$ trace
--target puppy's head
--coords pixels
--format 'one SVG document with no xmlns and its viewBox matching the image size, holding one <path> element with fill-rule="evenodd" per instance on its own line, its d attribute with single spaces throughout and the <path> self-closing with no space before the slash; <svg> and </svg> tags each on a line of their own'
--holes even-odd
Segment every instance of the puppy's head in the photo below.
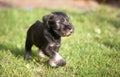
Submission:
<svg viewBox="0 0 120 77">
<path fill-rule="evenodd" d="M 69 36 L 73 31 L 73 27 L 71 23 L 69 22 L 69 18 L 65 13 L 61 12 L 54 12 L 48 15 L 43 16 L 43 23 L 47 25 L 48 29 L 49 29 L 55 32 L 57 35 L 62 36 Z"/>
</svg>

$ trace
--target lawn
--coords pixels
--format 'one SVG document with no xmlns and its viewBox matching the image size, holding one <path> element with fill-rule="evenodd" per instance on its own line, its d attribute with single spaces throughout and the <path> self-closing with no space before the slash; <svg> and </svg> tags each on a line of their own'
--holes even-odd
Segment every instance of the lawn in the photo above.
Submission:
<svg viewBox="0 0 120 77">
<path fill-rule="evenodd" d="M 89 11 L 81 10 L 61 9 L 53 10 L 40 8 L 34 9 L 15 9 L 17 8 L 2 10 L 0 12 L 0 77 L 120 77 L 120 9 L 116 8 L 110 8 L 105 6 L 101 6 L 96 8 Z M 69 15 L 71 19 L 70 20 L 74 26 L 75 30 L 73 34 L 69 37 L 63 37 L 62 40 L 62 45 L 60 49 L 60 53 L 64 58 L 67 62 L 67 64 L 65 67 L 53 68 L 51 67 L 47 64 L 49 59 L 46 57 L 45 59 L 38 57 L 37 53 L 37 49 L 35 46 L 32 48 L 33 52 L 32 60 L 26 61 L 23 58 L 25 52 L 24 47 L 24 46 L 26 35 L 27 30 L 31 24 L 32 24 L 37 20 L 42 20 L 42 16 L 51 12 L 53 11 L 61 11 L 65 12 Z"/>
</svg>

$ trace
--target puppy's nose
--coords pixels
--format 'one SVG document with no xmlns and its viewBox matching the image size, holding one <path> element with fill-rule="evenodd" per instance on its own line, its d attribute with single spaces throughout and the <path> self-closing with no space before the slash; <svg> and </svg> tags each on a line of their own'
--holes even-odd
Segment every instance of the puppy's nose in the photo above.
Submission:
<svg viewBox="0 0 120 77">
<path fill-rule="evenodd" d="M 71 26 L 69 29 L 71 32 L 73 30 Z"/>
<path fill-rule="evenodd" d="M 70 31 L 72 28 L 70 25 L 66 25 L 66 29 L 67 27 Z"/>
<path fill-rule="evenodd" d="M 70 32 L 73 32 L 73 27 L 69 26 L 68 28 Z"/>
</svg>

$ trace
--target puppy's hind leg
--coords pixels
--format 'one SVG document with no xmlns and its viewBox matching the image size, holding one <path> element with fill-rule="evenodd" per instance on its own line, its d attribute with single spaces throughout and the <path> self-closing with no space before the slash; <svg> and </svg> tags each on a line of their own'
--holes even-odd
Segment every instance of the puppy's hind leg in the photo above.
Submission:
<svg viewBox="0 0 120 77">
<path fill-rule="evenodd" d="M 24 56 L 24 59 L 27 60 L 31 58 L 31 48 L 33 44 L 31 39 L 27 36 L 26 40 L 25 47 L 26 52 Z"/>
</svg>

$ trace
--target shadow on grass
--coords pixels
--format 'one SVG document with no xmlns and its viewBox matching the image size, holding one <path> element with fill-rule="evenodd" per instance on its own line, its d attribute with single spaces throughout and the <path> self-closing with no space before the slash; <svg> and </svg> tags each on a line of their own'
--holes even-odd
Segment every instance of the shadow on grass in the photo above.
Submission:
<svg viewBox="0 0 120 77">
<path fill-rule="evenodd" d="M 23 48 L 18 48 L 15 46 L 13 47 L 13 45 L 10 46 L 6 46 L 6 45 L 0 43 L 0 49 L 1 51 L 11 52 L 15 57 L 22 58 L 24 59 L 25 50 Z M 31 59 L 27 60 L 28 63 L 31 62 L 31 61 L 34 62 L 35 64 L 40 65 L 44 64 L 45 66 L 50 68 L 49 64 L 48 64 L 48 61 L 49 60 L 48 57 L 45 58 L 40 58 L 38 55 L 36 55 L 36 53 L 33 52 L 32 57 Z M 26 61 L 26 60 L 25 61 Z"/>
<path fill-rule="evenodd" d="M 8 52 L 8 50 L 17 57 L 20 56 L 21 57 L 22 56 L 23 58 L 25 51 L 24 49 L 20 49 L 15 46 L 14 47 L 12 46 L 7 46 L 3 44 L 0 44 L 0 50 L 4 50 L 4 51 Z"/>
</svg>

